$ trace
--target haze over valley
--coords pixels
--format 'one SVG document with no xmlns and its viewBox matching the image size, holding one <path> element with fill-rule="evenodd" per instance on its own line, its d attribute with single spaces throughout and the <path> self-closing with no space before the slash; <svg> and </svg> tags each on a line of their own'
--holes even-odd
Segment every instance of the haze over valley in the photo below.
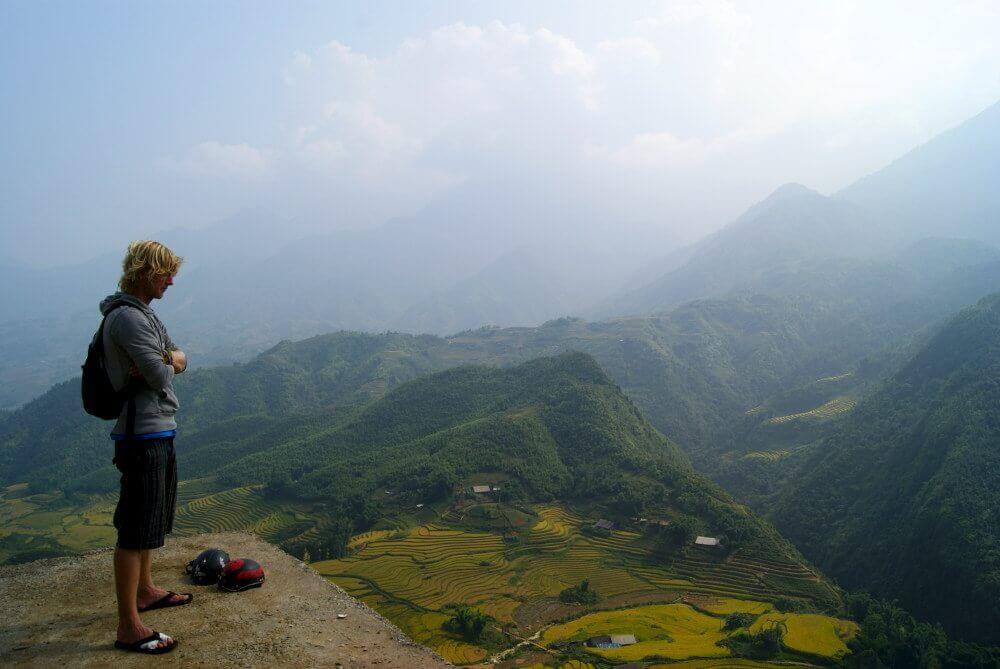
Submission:
<svg viewBox="0 0 1000 669">
<path fill-rule="evenodd" d="M 53 93 L 31 85 L 6 119 L 22 135 L 52 130 L 33 163 L 20 134 L 1 163 L 12 193 L 0 207 L 0 351 L 0 565 L 76 556 L 114 543 L 112 519 L 120 473 L 111 462 L 110 426 L 81 411 L 79 368 L 100 318 L 97 302 L 116 289 L 124 246 L 135 237 L 158 239 L 185 258 L 174 284 L 152 305 L 192 364 L 174 383 L 179 400 L 177 534 L 192 542 L 204 533 L 247 531 L 287 552 L 391 621 L 403 634 L 455 665 L 517 667 L 699 666 L 1000 667 L 1000 190 L 1000 52 L 993 38 L 1000 16 L 988 3 L 921 4 L 909 12 L 860 4 L 792 9 L 760 2 L 691 1 L 608 6 L 431 6 L 425 16 L 378 2 L 371 8 L 300 7 L 284 16 L 219 4 L 177 49 L 189 59 L 223 45 L 253 54 L 242 71 L 224 48 L 210 74 L 153 54 L 192 14 L 190 7 L 100 8 L 34 69 L 36 82 L 64 81 L 85 64 L 104 75 L 114 92 L 76 91 L 90 103 L 70 125 L 92 123 L 95 136 L 66 139 L 64 157 L 54 156 L 57 122 L 37 112 Z M 51 35 L 52 9 L 5 8 L 24 34 L 2 48 L 24 63 L 28 36 Z M 88 36 L 108 36 L 106 62 L 86 48 L 81 64 L 59 60 Z M 121 63 L 140 52 L 164 89 L 158 92 Z M 96 120 L 100 108 L 125 101 L 135 106 L 118 128 Z M 171 98 L 169 115 L 156 101 L 183 92 L 196 98 L 189 110 Z M 0 656 L 19 643 L 16 630 L 0 630 Z M 225 8 L 238 16 L 239 31 L 220 31 Z M 26 77 L 4 65 L 5 78 L 25 88 Z M 125 33 L 146 25 L 148 45 Z"/>
</svg>

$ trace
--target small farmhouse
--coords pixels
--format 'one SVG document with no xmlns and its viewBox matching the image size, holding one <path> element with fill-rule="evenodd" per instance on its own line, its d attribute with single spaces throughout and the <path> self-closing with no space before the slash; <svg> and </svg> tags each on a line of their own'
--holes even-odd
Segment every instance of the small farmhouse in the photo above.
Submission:
<svg viewBox="0 0 1000 669">
<path fill-rule="evenodd" d="M 474 485 L 472 488 L 473 493 L 478 494 L 485 494 L 491 492 L 491 485 Z"/>
<path fill-rule="evenodd" d="M 712 547 L 716 547 L 720 545 L 719 539 L 712 537 L 698 536 L 695 540 L 695 545 Z"/>
<path fill-rule="evenodd" d="M 619 648 L 637 643 L 636 637 L 631 634 L 616 634 L 614 635 L 604 635 L 592 637 L 586 641 L 586 645 L 592 647 L 610 649 Z"/>
<path fill-rule="evenodd" d="M 610 531 L 614 529 L 614 525 L 611 521 L 604 519 L 600 519 L 594 524 L 594 528 L 600 530 L 605 530 Z"/>
</svg>

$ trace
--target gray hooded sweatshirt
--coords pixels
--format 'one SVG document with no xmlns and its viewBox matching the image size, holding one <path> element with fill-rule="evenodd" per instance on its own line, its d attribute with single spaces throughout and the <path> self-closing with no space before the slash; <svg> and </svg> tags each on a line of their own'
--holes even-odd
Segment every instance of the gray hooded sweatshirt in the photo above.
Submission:
<svg viewBox="0 0 1000 669">
<path fill-rule="evenodd" d="M 166 328 L 148 305 L 130 294 L 119 292 L 105 298 L 100 305 L 101 315 L 107 315 L 103 333 L 103 341 L 107 367 L 111 382 L 116 390 L 124 388 L 130 380 L 129 369 L 134 362 L 147 384 L 136 395 L 135 435 L 141 435 L 176 430 L 175 414 L 180 405 L 172 387 L 174 368 L 165 362 L 165 352 L 177 349 L 167 333 Z M 127 403 L 113 430 L 114 435 L 123 435 L 126 431 Z M 120 301 L 126 305 L 109 312 L 112 305 Z"/>
</svg>

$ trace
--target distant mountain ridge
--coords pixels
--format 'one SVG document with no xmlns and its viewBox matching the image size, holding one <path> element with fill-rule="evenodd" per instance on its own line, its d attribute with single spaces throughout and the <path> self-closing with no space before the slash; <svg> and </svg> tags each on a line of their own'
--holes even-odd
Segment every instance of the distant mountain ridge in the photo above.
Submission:
<svg viewBox="0 0 1000 669">
<path fill-rule="evenodd" d="M 598 312 L 608 315 L 634 315 L 666 311 L 691 300 L 723 296 L 734 291 L 751 290 L 766 292 L 771 273 L 795 266 L 805 266 L 832 258 L 849 258 L 866 259 L 889 253 L 892 247 L 889 240 L 873 239 L 871 220 L 864 211 L 852 204 L 825 197 L 796 184 L 784 186 L 729 225 L 691 248 L 684 263 L 644 287 L 609 300 Z"/>
<path fill-rule="evenodd" d="M 873 174 L 863 178 L 836 194 L 836 198 L 855 203 L 876 214 L 886 229 L 908 238 L 935 236 L 974 238 L 1000 246 L 1000 189 L 996 188 L 1000 158 L 1000 101 L 974 117 L 939 135 Z"/>
<path fill-rule="evenodd" d="M 1000 191 L 995 186 L 1000 158 L 1000 102 L 977 116 L 908 153 L 890 165 L 828 198 L 799 184 L 785 184 L 726 227 L 667 260 L 658 278 L 651 277 L 651 267 L 643 270 L 644 285 L 636 286 L 605 301 L 588 315 L 599 317 L 642 314 L 667 310 L 690 300 L 723 296 L 737 289 L 773 293 L 772 274 L 795 266 L 800 273 L 812 263 L 835 260 L 871 260 L 891 262 L 900 252 L 925 238 L 973 239 L 1000 249 Z M 812 285 L 824 278 L 818 274 Z"/>
<path fill-rule="evenodd" d="M 284 339 L 297 339 L 342 329 L 446 333 L 489 324 L 537 325 L 610 294 L 633 269 L 671 245 L 667 233 L 653 225 L 618 220 L 612 212 L 598 212 L 538 187 L 499 182 L 462 184 L 416 213 L 368 229 L 341 229 L 292 240 L 283 235 L 288 222 L 266 212 L 249 211 L 203 230 L 168 230 L 160 237 L 188 259 L 167 299 L 156 305 L 176 341 L 183 342 L 194 366 L 245 360 Z M 97 301 L 115 290 L 123 249 L 76 266 L 37 271 L 0 267 L 0 279 L 11 297 L 0 306 L 0 349 L 7 351 L 9 363 L 0 366 L 0 408 L 18 405 L 76 372 L 79 358 L 98 323 Z"/>
</svg>

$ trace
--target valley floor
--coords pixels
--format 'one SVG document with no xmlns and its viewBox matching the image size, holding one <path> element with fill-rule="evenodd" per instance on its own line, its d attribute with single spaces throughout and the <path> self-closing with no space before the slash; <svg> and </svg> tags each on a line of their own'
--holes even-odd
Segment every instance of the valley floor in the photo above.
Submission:
<svg viewBox="0 0 1000 669">
<path fill-rule="evenodd" d="M 778 614 L 770 603 L 781 597 L 799 597 L 803 601 L 823 601 L 828 586 L 807 569 L 780 556 L 764 556 L 742 551 L 726 556 L 704 549 L 687 550 L 669 557 L 655 552 L 640 532 L 616 530 L 604 536 L 584 533 L 587 521 L 561 506 L 542 506 L 518 538 L 464 527 L 463 510 L 449 510 L 438 521 L 407 530 L 369 532 L 354 539 L 349 557 L 313 563 L 315 569 L 394 621 L 415 640 L 427 645 L 455 664 L 479 664 L 495 653 L 490 643 L 475 643 L 442 629 L 457 603 L 470 606 L 495 618 L 495 626 L 504 636 L 492 646 L 510 646 L 544 629 L 539 642 L 525 645 L 523 655 L 538 655 L 545 666 L 559 666 L 566 642 L 574 642 L 572 652 L 591 657 L 595 665 L 640 660 L 737 659 L 741 653 L 721 643 L 731 635 L 722 629 L 727 614 L 746 611 L 758 618 L 748 632 L 756 632 L 766 625 L 780 624 L 786 629 L 783 660 L 802 660 L 842 657 L 856 626 L 825 615 Z M 634 632 L 641 643 L 619 650 L 584 649 L 580 643 L 590 636 Z M 560 591 L 585 581 L 602 596 L 600 603 L 590 606 L 560 602 Z M 614 615 L 605 620 L 589 611 L 616 608 Z M 572 623 L 550 627 L 554 622 L 573 619 Z"/>
</svg>

